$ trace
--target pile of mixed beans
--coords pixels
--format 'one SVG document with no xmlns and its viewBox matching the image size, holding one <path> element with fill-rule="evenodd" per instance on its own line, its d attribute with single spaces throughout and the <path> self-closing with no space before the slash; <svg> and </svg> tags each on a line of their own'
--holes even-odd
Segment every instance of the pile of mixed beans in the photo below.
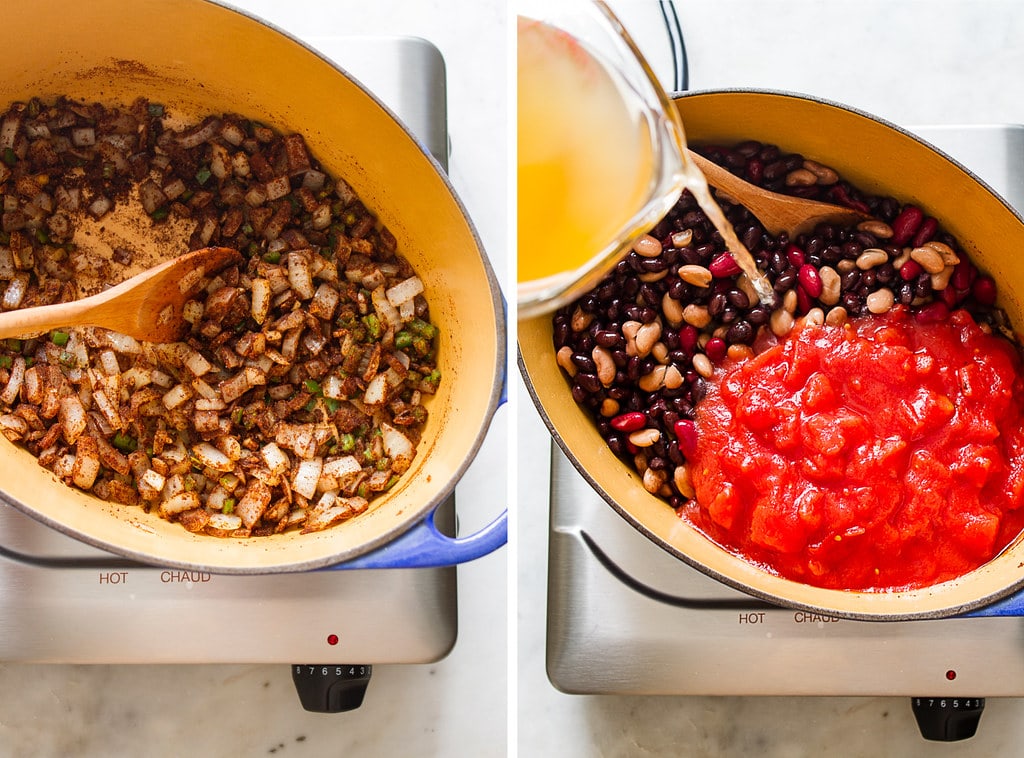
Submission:
<svg viewBox="0 0 1024 758">
<path fill-rule="evenodd" d="M 142 506 L 199 533 L 245 537 L 291 530 L 317 531 L 365 511 L 371 498 L 393 487 L 412 461 L 428 412 L 422 401 L 438 389 L 437 328 L 431 323 L 421 280 L 398 251 L 396 241 L 344 180 L 329 175 L 311 155 L 301 134 L 285 134 L 236 114 L 214 115 L 177 129 L 161 105 L 140 99 L 128 108 L 61 100 L 17 103 L 0 116 L 0 307 L 6 310 L 78 299 L 83 281 L 115 282 L 143 250 L 115 249 L 109 259 L 75 244 L 75 230 L 87 219 L 102 222 L 119 203 L 137 207 L 144 231 L 172 221 L 190 228 L 189 249 L 220 245 L 242 251 L 244 262 L 205 280 L 198 296 L 185 305 L 187 333 L 179 343 L 154 345 L 101 329 L 74 329 L 0 343 L 0 433 L 28 450 L 63 481 L 106 500 Z"/>
<path fill-rule="evenodd" d="M 574 401 L 591 414 L 612 452 L 635 467 L 646 489 L 679 510 L 695 496 L 688 464 L 697 445 L 696 408 L 707 392 L 707 382 L 726 358 L 742 359 L 753 355 L 754 342 L 768 334 L 783 339 L 797 323 L 840 325 L 852 317 L 887 313 L 896 306 L 907 306 L 919 322 L 943 321 L 955 309 L 966 309 L 985 331 L 1011 334 L 1003 313 L 995 307 L 996 283 L 978 271 L 936 219 L 892 197 L 868 196 L 843 179 L 831 168 L 770 144 L 748 141 L 731 147 L 707 146 L 696 150 L 751 183 L 782 193 L 821 200 L 861 210 L 872 219 L 850 227 L 825 224 L 795 239 L 769 235 L 749 211 L 719 194 L 718 200 L 740 238 L 775 289 L 777 306 L 766 308 L 689 192 L 684 192 L 676 206 L 597 287 L 554 315 L 554 343 L 558 364 L 569 378 Z"/>
</svg>

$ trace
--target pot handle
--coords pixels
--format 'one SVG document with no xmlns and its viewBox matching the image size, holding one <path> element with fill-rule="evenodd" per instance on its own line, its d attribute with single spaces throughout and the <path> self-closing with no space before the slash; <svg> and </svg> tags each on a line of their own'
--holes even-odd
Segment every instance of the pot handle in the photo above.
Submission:
<svg viewBox="0 0 1024 758">
<path fill-rule="evenodd" d="M 474 534 L 466 537 L 454 538 L 441 534 L 434 522 L 436 510 L 420 523 L 401 536 L 367 555 L 330 567 L 332 569 L 425 568 L 450 566 L 473 560 L 488 554 L 507 543 L 507 508 L 489 524 Z"/>
<path fill-rule="evenodd" d="M 451 566 L 477 559 L 494 551 L 507 543 L 507 508 L 489 524 L 470 536 L 458 538 L 452 538 L 440 532 L 435 524 L 436 508 L 424 520 L 396 539 L 366 555 L 329 567 L 333 570 L 350 569 L 407 568 L 429 568 Z M 498 406 L 504 405 L 507 400 L 507 369 L 502 374 L 502 382 Z"/>
<path fill-rule="evenodd" d="M 1024 592 L 1017 592 L 1017 593 L 976 610 L 963 614 L 966 617 L 1012 616 L 1017 617 L 1024 615 Z"/>
</svg>

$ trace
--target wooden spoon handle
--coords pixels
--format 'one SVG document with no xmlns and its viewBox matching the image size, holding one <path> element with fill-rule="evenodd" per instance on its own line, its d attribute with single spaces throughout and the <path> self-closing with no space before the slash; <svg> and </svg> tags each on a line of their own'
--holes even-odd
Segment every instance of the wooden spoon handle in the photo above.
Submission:
<svg viewBox="0 0 1024 758">
<path fill-rule="evenodd" d="M 869 217 L 856 210 L 824 202 L 775 193 L 753 185 L 693 151 L 689 151 L 689 158 L 704 174 L 710 185 L 730 196 L 749 210 L 771 235 L 777 235 L 785 230 L 793 237 L 802 232 L 810 232 L 819 223 L 856 223 Z"/>
<path fill-rule="evenodd" d="M 32 336 L 75 324 L 88 323 L 88 315 L 93 304 L 87 299 L 66 303 L 8 311 L 0 313 L 0 339 Z"/>
</svg>

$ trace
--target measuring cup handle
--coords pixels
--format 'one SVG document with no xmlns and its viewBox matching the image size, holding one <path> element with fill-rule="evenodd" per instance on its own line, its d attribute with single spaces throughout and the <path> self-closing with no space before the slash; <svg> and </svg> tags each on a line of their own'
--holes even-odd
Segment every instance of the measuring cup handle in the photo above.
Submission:
<svg viewBox="0 0 1024 758">
<path fill-rule="evenodd" d="M 489 524 L 473 535 L 460 538 L 452 538 L 441 533 L 434 522 L 436 510 L 425 519 L 403 535 L 369 554 L 331 567 L 337 569 L 400 568 L 427 568 L 449 566 L 477 559 L 494 551 L 507 542 L 507 508 Z"/>
</svg>

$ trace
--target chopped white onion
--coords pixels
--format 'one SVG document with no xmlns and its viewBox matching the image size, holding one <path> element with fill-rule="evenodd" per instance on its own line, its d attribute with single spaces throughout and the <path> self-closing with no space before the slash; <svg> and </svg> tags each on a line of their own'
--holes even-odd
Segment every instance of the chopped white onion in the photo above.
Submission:
<svg viewBox="0 0 1024 758">
<path fill-rule="evenodd" d="M 291 483 L 292 490 L 309 500 L 315 495 L 323 464 L 323 458 L 317 457 L 301 461 L 294 474 Z"/>
<path fill-rule="evenodd" d="M 195 491 L 187 490 L 173 495 L 161 501 L 160 506 L 160 512 L 163 517 L 168 518 L 182 513 L 186 511 L 201 507 L 201 502 L 198 495 Z"/>
<path fill-rule="evenodd" d="M 290 461 L 288 457 L 280 448 L 276 442 L 270 442 L 261 448 L 261 454 L 268 468 L 271 472 L 279 474 L 288 470 Z"/>
<path fill-rule="evenodd" d="M 314 291 L 309 261 L 305 254 L 301 252 L 292 252 L 287 257 L 288 279 L 292 289 L 301 300 L 307 300 L 313 297 Z"/>
<path fill-rule="evenodd" d="M 397 307 L 403 303 L 411 300 L 417 295 L 421 294 L 424 290 L 423 284 L 419 277 L 413 276 L 402 281 L 387 290 L 387 297 L 391 304 Z"/>
</svg>

